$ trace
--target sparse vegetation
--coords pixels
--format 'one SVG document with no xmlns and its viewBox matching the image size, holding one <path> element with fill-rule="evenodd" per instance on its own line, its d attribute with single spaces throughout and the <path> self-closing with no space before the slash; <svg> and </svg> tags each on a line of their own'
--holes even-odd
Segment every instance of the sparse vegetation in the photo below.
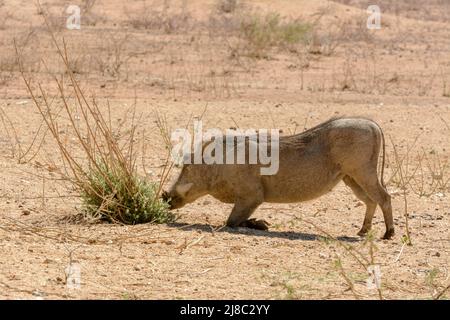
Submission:
<svg viewBox="0 0 450 320">
<path fill-rule="evenodd" d="M 64 168 L 60 173 L 80 194 L 86 214 L 94 218 L 101 218 L 116 222 L 131 224 L 147 222 L 163 223 L 173 221 L 175 216 L 168 211 L 168 206 L 160 198 L 160 186 L 137 177 L 136 158 L 134 142 L 136 128 L 134 122 L 134 113 L 128 140 L 124 146 L 119 145 L 118 138 L 114 133 L 109 121 L 102 114 L 95 100 L 88 101 L 75 78 L 70 66 L 66 44 L 63 40 L 63 49 L 60 48 L 53 34 L 53 40 L 59 55 L 65 65 L 77 106 L 74 110 L 66 91 L 63 82 L 55 78 L 54 80 L 58 88 L 60 101 L 62 105 L 76 138 L 78 148 L 84 152 L 84 159 L 79 159 L 73 152 L 75 146 L 69 146 L 64 141 L 59 128 L 59 113 L 52 109 L 47 95 L 40 84 L 38 86 L 43 102 L 39 101 L 32 87 L 31 81 L 26 78 L 18 49 L 16 50 L 22 75 L 30 95 L 56 142 L 62 157 Z"/>
<path fill-rule="evenodd" d="M 130 12 L 125 7 L 125 13 L 128 18 L 125 24 L 129 25 L 135 29 L 153 30 L 162 32 L 168 34 L 172 34 L 179 31 L 185 32 L 191 29 L 194 22 L 191 18 L 185 7 L 181 7 L 181 12 L 169 12 L 169 8 L 166 3 L 158 10 L 154 2 L 148 5 L 145 1 L 138 12 Z"/>
<path fill-rule="evenodd" d="M 284 21 L 279 14 L 273 13 L 269 13 L 265 15 L 255 13 L 241 20 L 239 36 L 244 42 L 242 49 L 244 55 L 256 58 L 267 58 L 268 50 L 276 46 L 285 47 L 294 45 L 305 42 L 312 26 L 308 23 L 297 20 Z"/>
<path fill-rule="evenodd" d="M 443 159 L 438 151 L 433 150 L 427 151 L 424 147 L 419 151 L 415 151 L 415 147 L 420 136 L 417 136 L 414 142 L 410 145 L 406 145 L 406 151 L 401 155 L 398 149 L 398 146 L 392 141 L 394 152 L 394 162 L 389 161 L 392 173 L 389 182 L 398 188 L 405 189 L 421 197 L 429 197 L 439 192 L 444 193 L 449 192 L 450 188 L 450 165 L 448 159 Z"/>
<path fill-rule="evenodd" d="M 361 0 L 308 1 L 184 0 L 95 1 L 47 1 L 41 4 L 0 0 L 0 190 L 1 298 L 90 299 L 221 298 L 229 296 L 240 299 L 450 299 L 448 270 L 450 171 L 450 76 L 449 1 L 431 0 L 424 4 L 406 0 L 380 0 L 382 30 L 367 30 L 367 3 Z M 344 184 L 338 184 L 327 197 L 302 204 L 264 204 L 252 216 L 270 221 L 269 231 L 223 228 L 230 206 L 206 197 L 172 214 L 158 195 L 168 187 L 170 132 L 204 116 L 204 128 L 280 128 L 280 134 L 296 134 L 332 116 L 366 116 L 379 122 L 387 137 L 385 178 L 392 202 L 397 235 L 390 241 L 379 240 L 384 220 L 378 207 L 373 220 L 373 231 L 364 238 L 355 236 L 364 216 L 364 202 L 357 200 Z M 67 290 L 66 263 L 81 266 L 82 282 L 81 290 Z M 68 4 L 78 5 L 81 10 L 81 30 L 67 30 Z M 369 286 L 374 264 L 381 269 L 381 287 Z M 53 33 L 61 50 L 54 47 Z M 52 32 L 42 24 L 45 17 Z M 95 223 L 101 219 L 116 223 Z M 14 41 L 21 60 L 15 54 Z"/>
<path fill-rule="evenodd" d="M 174 221 L 174 215 L 168 212 L 168 205 L 158 199 L 158 185 L 139 177 L 135 171 L 130 172 L 124 170 L 123 166 L 118 165 L 118 159 L 112 160 L 108 159 L 107 162 L 99 162 L 88 171 L 86 172 L 85 181 L 86 185 L 80 189 L 82 199 L 85 212 L 90 216 L 96 218 L 105 218 L 113 222 L 120 222 L 128 224 L 145 223 L 164 223 Z"/>
<path fill-rule="evenodd" d="M 218 0 L 216 5 L 217 5 L 218 10 L 225 13 L 233 13 L 236 9 L 238 5 L 238 0 Z"/>
<path fill-rule="evenodd" d="M 127 66 L 128 61 L 134 56 L 128 53 L 127 46 L 129 46 L 131 41 L 130 36 L 128 33 L 123 34 L 117 33 L 105 32 L 100 45 L 102 54 L 95 56 L 96 66 L 102 75 L 109 75 L 113 77 L 119 77 L 121 73 L 123 68 Z M 125 79 L 127 78 L 125 75 Z"/>
</svg>

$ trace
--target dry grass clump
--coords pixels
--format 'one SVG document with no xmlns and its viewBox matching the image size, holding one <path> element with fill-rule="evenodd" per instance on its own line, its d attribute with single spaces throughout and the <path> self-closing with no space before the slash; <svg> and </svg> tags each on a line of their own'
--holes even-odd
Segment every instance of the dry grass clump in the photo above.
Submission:
<svg viewBox="0 0 450 320">
<path fill-rule="evenodd" d="M 168 212 L 168 204 L 158 199 L 158 187 L 157 185 L 139 177 L 135 172 L 130 172 L 117 160 L 107 162 L 99 161 L 98 166 L 89 170 L 83 178 L 85 184 L 79 188 L 84 207 L 85 212 L 91 216 L 105 218 L 111 221 L 117 221 L 128 224 L 144 223 L 148 222 L 157 223 L 163 223 L 173 221 L 174 216 Z"/>
<path fill-rule="evenodd" d="M 239 1 L 237 0 L 218 0 L 216 4 L 217 9 L 221 12 L 226 13 L 230 13 L 235 12 L 239 4 Z"/>
<path fill-rule="evenodd" d="M 164 3 L 163 7 L 159 9 L 154 9 L 158 7 L 153 1 L 148 5 L 145 1 L 138 12 L 130 12 L 125 7 L 125 13 L 127 17 L 125 24 L 135 29 L 153 30 L 162 32 L 166 34 L 172 34 L 179 31 L 186 31 L 191 29 L 194 22 L 187 9 L 184 5 L 179 12 L 171 12 L 169 3 Z"/>
<path fill-rule="evenodd" d="M 438 152 L 433 150 L 427 152 L 423 147 L 421 152 L 414 152 L 419 136 L 417 136 L 411 145 L 407 145 L 405 151 L 401 153 L 397 145 L 391 138 L 391 142 L 393 150 L 393 159 L 388 159 L 388 164 L 391 169 L 391 174 L 388 183 L 398 188 L 398 192 L 403 196 L 405 225 L 406 233 L 402 239 L 406 243 L 411 245 L 411 238 L 409 227 L 408 193 L 412 193 L 420 197 L 442 196 L 450 191 L 450 180 L 449 171 L 450 165 L 447 159 L 443 158 Z"/>
<path fill-rule="evenodd" d="M 406 150 L 401 155 L 393 141 L 392 143 L 394 151 L 393 161 L 389 161 L 392 172 L 389 182 L 398 188 L 402 189 L 406 188 L 418 196 L 423 197 L 428 197 L 440 193 L 444 194 L 450 192 L 450 164 L 449 160 L 434 149 L 428 150 L 422 147 L 420 151 L 414 151 L 419 136 L 417 136 L 413 144 L 406 146 Z"/>
<path fill-rule="evenodd" d="M 157 223 L 172 222 L 175 217 L 168 209 L 168 205 L 160 199 L 161 185 L 166 178 L 169 170 L 163 173 L 160 184 L 145 180 L 138 175 L 137 165 L 135 116 L 133 112 L 132 124 L 128 131 L 126 137 L 118 137 L 112 126 L 110 117 L 105 117 L 94 99 L 88 101 L 75 78 L 69 62 L 67 47 L 64 40 L 62 50 L 53 34 L 52 38 L 57 51 L 65 66 L 68 77 L 68 83 L 54 77 L 59 93 L 54 97 L 49 97 L 41 85 L 37 84 L 38 91 L 36 94 L 30 81 L 25 75 L 19 51 L 16 45 L 16 50 L 22 75 L 29 93 L 34 103 L 55 140 L 63 161 L 63 168 L 59 170 L 64 179 L 74 188 L 81 198 L 84 213 L 90 217 L 128 224 L 151 222 Z M 69 140 L 67 136 L 68 131 L 75 136 Z M 59 104 L 59 108 L 53 106 Z"/>
<path fill-rule="evenodd" d="M 312 25 L 297 19 L 298 20 L 283 20 L 278 13 L 270 13 L 263 15 L 255 13 L 243 18 L 240 25 L 239 37 L 245 42 L 244 50 L 247 56 L 258 58 L 265 58 L 269 49 L 277 46 L 284 47 L 301 43 L 307 40 L 309 34 L 312 29 Z"/>
</svg>

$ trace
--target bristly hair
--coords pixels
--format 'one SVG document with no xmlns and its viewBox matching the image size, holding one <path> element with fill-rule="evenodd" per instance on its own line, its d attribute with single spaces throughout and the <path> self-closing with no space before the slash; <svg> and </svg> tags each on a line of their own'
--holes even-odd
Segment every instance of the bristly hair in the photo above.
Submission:
<svg viewBox="0 0 450 320">
<path fill-rule="evenodd" d="M 280 140 L 283 140 L 284 143 L 289 143 L 287 144 L 295 143 L 296 145 L 300 145 L 304 146 L 310 142 L 317 136 L 319 131 L 322 129 L 327 128 L 333 121 L 341 119 L 346 117 L 342 116 L 335 116 L 326 121 L 319 124 L 300 133 L 294 135 L 288 136 L 284 136 L 280 137 Z"/>
<path fill-rule="evenodd" d="M 335 116 L 317 125 L 302 132 L 298 134 L 296 134 L 296 136 L 306 134 L 328 126 L 330 123 L 336 120 L 342 119 L 347 117 L 341 116 Z"/>
</svg>

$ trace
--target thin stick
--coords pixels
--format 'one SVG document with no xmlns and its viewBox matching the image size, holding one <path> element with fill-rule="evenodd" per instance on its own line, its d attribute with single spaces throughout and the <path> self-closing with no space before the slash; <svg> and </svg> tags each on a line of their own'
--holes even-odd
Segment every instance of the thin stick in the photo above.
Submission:
<svg viewBox="0 0 450 320">
<path fill-rule="evenodd" d="M 440 293 L 436 295 L 434 299 L 437 300 L 439 300 L 450 288 L 450 283 L 448 286 L 443 289 Z"/>
</svg>

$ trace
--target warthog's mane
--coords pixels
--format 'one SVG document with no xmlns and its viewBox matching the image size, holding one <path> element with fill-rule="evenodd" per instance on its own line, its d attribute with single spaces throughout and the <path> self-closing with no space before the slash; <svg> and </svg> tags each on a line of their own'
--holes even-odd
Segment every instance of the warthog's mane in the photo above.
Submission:
<svg viewBox="0 0 450 320">
<path fill-rule="evenodd" d="M 283 144 L 293 146 L 302 149 L 318 137 L 322 135 L 324 129 L 330 128 L 333 124 L 334 121 L 341 119 L 366 119 L 372 121 L 371 119 L 362 117 L 335 116 L 317 125 L 302 132 L 292 135 L 280 136 L 280 143 Z M 203 143 L 203 148 L 210 144 L 213 141 L 208 141 Z M 223 142 L 225 145 L 227 136 L 225 134 L 223 137 Z M 248 143 L 249 141 L 249 137 L 245 135 L 245 142 Z M 256 142 L 260 143 L 258 134 L 256 137 Z M 270 135 L 268 142 L 270 145 Z M 233 136 L 236 138 L 240 136 Z"/>
<path fill-rule="evenodd" d="M 325 129 L 330 127 L 334 121 L 344 118 L 343 115 L 339 117 L 333 117 L 328 120 L 297 134 L 286 136 L 280 137 L 280 142 L 290 145 L 294 145 L 297 147 L 303 147 L 307 145 L 317 137 L 321 135 L 321 132 Z"/>
</svg>

